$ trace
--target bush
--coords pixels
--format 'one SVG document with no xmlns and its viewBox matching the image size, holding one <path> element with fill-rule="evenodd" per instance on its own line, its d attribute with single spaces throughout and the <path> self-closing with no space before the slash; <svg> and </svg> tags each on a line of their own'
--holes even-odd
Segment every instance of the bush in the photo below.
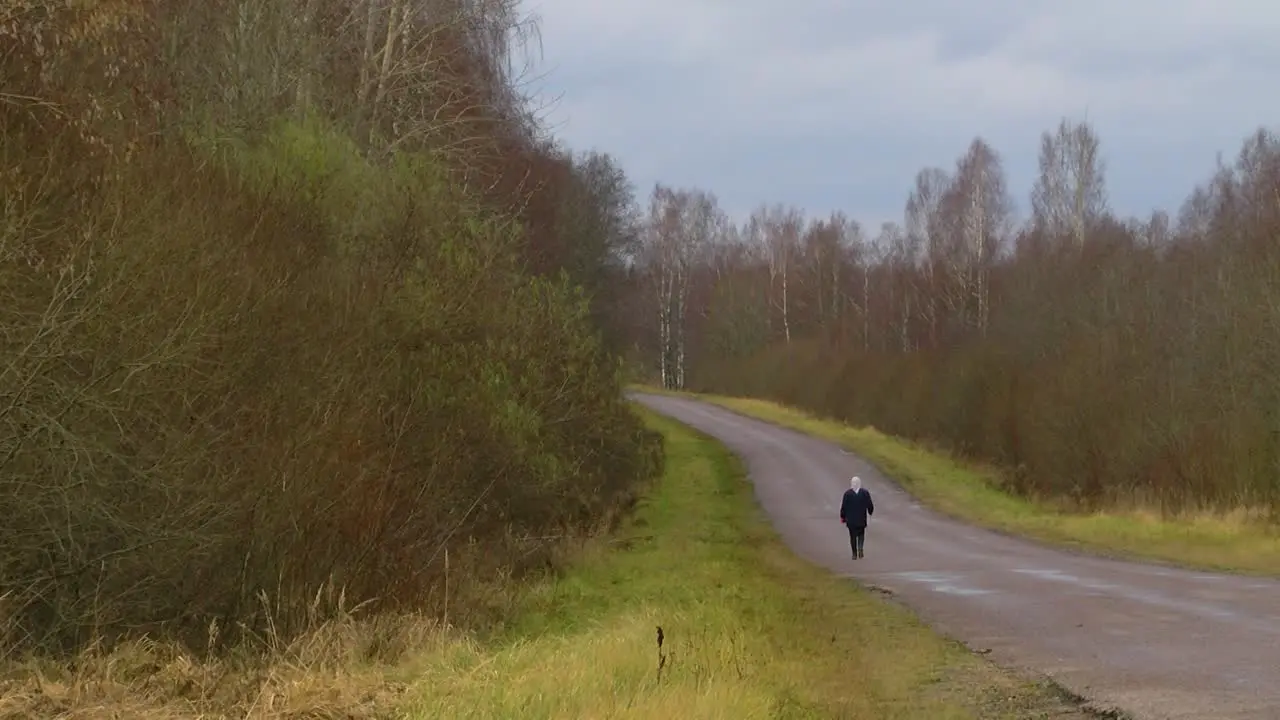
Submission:
<svg viewBox="0 0 1280 720">
<path fill-rule="evenodd" d="M 451 594 L 476 597 L 482 584 L 546 565 L 556 537 L 589 533 L 629 507 L 639 484 L 660 470 L 660 441 L 627 409 L 617 362 L 601 349 L 582 294 L 563 280 L 529 277 L 518 262 L 523 234 L 516 217 L 487 209 L 452 179 L 452 169 L 427 145 L 378 156 L 362 147 L 342 123 L 320 114 L 276 115 L 259 134 L 227 125 L 162 125 L 145 137 L 116 128 L 98 162 L 85 164 L 94 135 L 58 113 L 0 102 L 0 156 L 18 159 L 0 178 L 6 209 L 0 237 L 0 453 L 0 590 L 14 646 L 61 650 L 147 630 L 202 643 L 216 621 L 226 643 L 264 635 L 286 640 L 325 611 L 324 603 L 380 609 L 442 606 L 447 557 Z M 35 95 L 39 80 L 21 76 Z"/>
</svg>

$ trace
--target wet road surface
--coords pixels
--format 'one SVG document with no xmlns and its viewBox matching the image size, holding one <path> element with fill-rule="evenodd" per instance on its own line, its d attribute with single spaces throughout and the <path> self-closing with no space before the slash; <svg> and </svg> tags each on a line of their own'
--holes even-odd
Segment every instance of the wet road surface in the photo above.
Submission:
<svg viewBox="0 0 1280 720">
<path fill-rule="evenodd" d="M 996 663 L 1042 672 L 1100 708 L 1117 708 L 1138 719 L 1220 718 L 1234 720 L 1280 720 L 1280 581 L 1183 570 L 1077 554 L 973 527 L 927 510 L 868 463 L 828 442 L 693 400 L 635 393 L 638 402 L 717 438 L 746 462 L 757 498 L 785 542 L 802 557 L 864 584 L 886 589 L 938 629 L 978 650 L 988 650 Z M 874 497 L 876 510 L 867 532 L 865 559 L 851 560 L 847 531 L 837 518 L 840 498 L 855 473 Z"/>
</svg>

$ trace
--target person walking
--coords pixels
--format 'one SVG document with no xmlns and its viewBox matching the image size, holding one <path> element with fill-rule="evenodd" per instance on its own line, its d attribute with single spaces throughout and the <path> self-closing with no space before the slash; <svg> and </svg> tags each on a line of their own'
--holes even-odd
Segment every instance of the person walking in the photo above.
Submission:
<svg viewBox="0 0 1280 720">
<path fill-rule="evenodd" d="M 869 518 L 874 512 L 874 505 L 869 491 L 861 486 L 860 477 L 854 476 L 851 480 L 851 487 L 844 492 L 840 508 L 840 521 L 845 524 L 849 532 L 853 559 L 864 557 L 864 549 L 865 533 Z"/>
</svg>

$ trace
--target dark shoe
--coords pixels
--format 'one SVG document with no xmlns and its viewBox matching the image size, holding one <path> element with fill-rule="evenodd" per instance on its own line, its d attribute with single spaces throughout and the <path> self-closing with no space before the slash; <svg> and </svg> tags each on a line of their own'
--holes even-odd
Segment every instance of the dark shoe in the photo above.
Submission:
<svg viewBox="0 0 1280 720">
<path fill-rule="evenodd" d="M 865 555 L 864 551 L 860 550 L 858 552 L 858 557 L 861 558 L 865 557 Z"/>
</svg>

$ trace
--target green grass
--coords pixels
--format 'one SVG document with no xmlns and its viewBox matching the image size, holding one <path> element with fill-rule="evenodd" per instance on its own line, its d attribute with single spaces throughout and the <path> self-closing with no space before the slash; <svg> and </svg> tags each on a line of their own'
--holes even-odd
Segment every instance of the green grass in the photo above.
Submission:
<svg viewBox="0 0 1280 720">
<path fill-rule="evenodd" d="M 866 459 L 934 509 L 979 525 L 1052 543 L 1114 556 L 1164 561 L 1182 566 L 1263 575 L 1280 574 L 1280 533 L 1254 513 L 1242 511 L 1224 514 L 1196 513 L 1170 518 L 1142 508 L 1127 508 L 1088 513 L 1073 512 L 1053 504 L 1022 499 L 1000 489 L 998 469 L 964 461 L 868 427 L 853 427 L 764 400 L 686 393 L 675 393 L 697 398 L 760 419 L 834 442 Z M 646 392 L 666 392 L 645 387 Z"/>
<path fill-rule="evenodd" d="M 410 717 L 422 718 L 732 718 L 1012 718 L 1065 717 L 1076 714 L 1055 691 L 1006 674 L 929 630 L 907 611 L 799 559 L 786 550 L 758 510 L 739 464 L 716 442 L 674 422 L 646 413 L 646 422 L 663 433 L 667 446 L 667 471 L 621 533 L 594 544 L 564 577 L 533 587 L 502 632 L 488 639 L 453 642 L 420 658 L 407 697 Z M 660 674 L 656 626 L 665 632 L 665 664 Z"/>
</svg>

